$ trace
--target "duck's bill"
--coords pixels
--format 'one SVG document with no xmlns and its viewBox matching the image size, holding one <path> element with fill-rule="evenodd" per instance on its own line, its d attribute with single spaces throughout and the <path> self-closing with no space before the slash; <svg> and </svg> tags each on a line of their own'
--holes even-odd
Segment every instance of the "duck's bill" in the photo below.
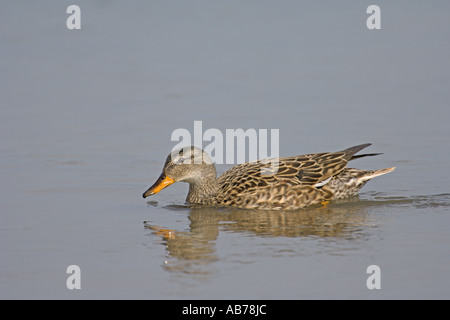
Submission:
<svg viewBox="0 0 450 320">
<path fill-rule="evenodd" d="M 158 179 L 148 190 L 143 193 L 143 198 L 153 195 L 161 191 L 161 190 L 174 183 L 175 181 L 171 178 L 167 176 L 163 173 Z"/>
</svg>

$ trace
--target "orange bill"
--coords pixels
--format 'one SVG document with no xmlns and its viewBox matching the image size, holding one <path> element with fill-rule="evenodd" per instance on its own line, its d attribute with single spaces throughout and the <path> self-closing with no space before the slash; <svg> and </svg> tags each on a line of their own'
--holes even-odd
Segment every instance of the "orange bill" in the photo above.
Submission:
<svg viewBox="0 0 450 320">
<path fill-rule="evenodd" d="M 143 193 L 143 198 L 145 198 L 151 195 L 153 195 L 161 191 L 161 190 L 174 183 L 175 181 L 171 178 L 162 173 L 158 179 L 147 191 Z"/>
</svg>

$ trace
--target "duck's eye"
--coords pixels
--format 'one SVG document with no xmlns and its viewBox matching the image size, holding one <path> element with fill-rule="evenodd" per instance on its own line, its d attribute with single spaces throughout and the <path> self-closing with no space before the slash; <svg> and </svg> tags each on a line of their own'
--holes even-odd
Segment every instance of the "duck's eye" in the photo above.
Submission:
<svg viewBox="0 0 450 320">
<path fill-rule="evenodd" d="M 178 164 L 176 165 L 180 164 L 184 164 L 183 163 L 185 159 L 181 157 L 179 157 L 179 158 L 175 160 L 174 164 Z"/>
</svg>

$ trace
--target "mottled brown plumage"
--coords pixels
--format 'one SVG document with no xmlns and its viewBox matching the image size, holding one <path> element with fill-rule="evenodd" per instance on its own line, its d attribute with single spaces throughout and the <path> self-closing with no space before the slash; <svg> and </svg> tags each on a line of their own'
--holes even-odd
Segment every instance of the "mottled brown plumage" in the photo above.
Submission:
<svg viewBox="0 0 450 320">
<path fill-rule="evenodd" d="M 190 186 L 186 202 L 194 204 L 209 204 L 231 206 L 255 209 L 296 209 L 330 200 L 339 199 L 357 195 L 359 190 L 366 182 L 374 177 L 393 171 L 396 168 L 390 168 L 378 170 L 363 170 L 347 168 L 348 161 L 353 159 L 377 154 L 354 155 L 359 151 L 371 144 L 363 144 L 338 152 L 309 154 L 291 157 L 279 158 L 277 167 L 272 162 L 263 160 L 244 163 L 236 166 L 223 173 L 217 180 L 215 167 L 210 158 L 203 150 L 193 147 L 177 150 L 168 156 L 161 175 L 157 182 L 144 193 L 144 197 L 157 193 L 168 185 L 179 181 L 188 182 Z"/>
</svg>

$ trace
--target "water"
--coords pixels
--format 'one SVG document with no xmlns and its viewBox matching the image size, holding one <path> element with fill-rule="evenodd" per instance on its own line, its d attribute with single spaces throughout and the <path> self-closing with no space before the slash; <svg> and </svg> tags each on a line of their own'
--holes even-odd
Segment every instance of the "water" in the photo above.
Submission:
<svg viewBox="0 0 450 320">
<path fill-rule="evenodd" d="M 82 30 L 68 31 L 66 24 L 68 2 L 6 3 L 0 13 L 1 60 L 0 226 L 0 298 L 58 298 L 221 299 L 398 298 L 450 298 L 449 279 L 449 139 L 449 2 L 439 1 L 432 7 L 420 2 L 377 2 L 382 11 L 382 30 L 368 31 L 365 25 L 367 6 L 357 1 L 345 3 L 302 3 L 288 0 L 276 6 L 270 1 L 237 3 L 222 2 L 120 3 L 112 1 L 80 1 Z M 176 142 L 169 141 L 172 131 L 182 127 L 192 131 L 194 120 L 202 120 L 203 129 L 280 128 L 280 155 L 285 156 L 315 152 L 340 150 L 360 143 L 373 142 L 367 152 L 384 152 L 380 156 L 356 160 L 352 166 L 369 169 L 397 166 L 396 171 L 367 183 L 359 198 L 294 212 L 263 212 L 222 208 L 190 208 L 184 204 L 188 185 L 179 183 L 144 201 L 140 196 L 160 174 L 164 160 Z M 72 263 L 81 267 L 81 290 L 67 290 L 67 268 Z M 368 290 L 366 268 L 377 264 L 381 271 L 381 290 Z M 221 174 L 230 166 L 220 165 L 217 169 Z"/>
</svg>

